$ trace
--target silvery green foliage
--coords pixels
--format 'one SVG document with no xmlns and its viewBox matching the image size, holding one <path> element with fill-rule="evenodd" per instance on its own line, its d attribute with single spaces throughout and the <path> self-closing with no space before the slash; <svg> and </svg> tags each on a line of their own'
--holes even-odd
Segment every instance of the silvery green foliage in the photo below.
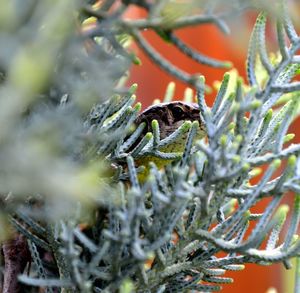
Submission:
<svg viewBox="0 0 300 293">
<path fill-rule="evenodd" d="M 16 199 L 32 194 L 54 194 L 71 199 L 77 193 L 76 188 L 72 190 L 76 177 L 89 169 L 86 157 L 82 156 L 82 149 L 86 141 L 84 120 L 92 105 L 104 101 L 115 92 L 115 85 L 127 70 L 130 61 L 115 51 L 107 51 L 102 44 L 97 44 L 93 47 L 87 45 L 94 40 L 83 37 L 79 31 L 80 22 L 78 18 L 79 5 L 78 1 L 58 1 L 55 5 L 50 1 L 37 2 L 33 0 L 1 2 L 1 17 L 0 40 L 1 44 L 6 44 L 0 47 L 0 70 L 2 78 L 0 85 L 0 118 L 1 124 L 0 135 L 1 139 L 0 148 L 0 171 L 1 193 L 5 199 L 10 191 Z M 99 189 L 94 191 L 99 194 Z"/>
<path fill-rule="evenodd" d="M 298 71 L 299 57 L 296 53 L 300 45 L 300 40 L 284 7 L 283 8 L 276 25 L 280 55 L 279 61 L 270 59 L 265 44 L 265 26 L 267 17 L 264 12 L 258 16 L 250 41 L 247 66 L 249 89 L 238 79 L 232 93 L 229 84 L 232 77 L 229 73 L 225 74 L 213 106 L 209 108 L 205 102 L 205 83 L 203 77 L 188 79 L 196 87 L 201 120 L 206 124 L 207 142 L 194 140 L 198 124 L 186 122 L 174 133 L 163 140 L 159 139 L 159 127 L 156 121 L 152 123 L 153 133 L 148 134 L 132 149 L 145 127 L 142 123 L 127 137 L 131 127 L 140 109 L 140 104 L 135 105 L 134 86 L 124 93 L 115 94 L 109 99 L 94 106 L 88 115 L 71 99 L 80 103 L 77 90 L 90 88 L 90 80 L 71 66 L 70 71 L 77 76 L 75 86 L 66 73 L 62 75 L 63 87 L 57 78 L 53 77 L 53 89 L 64 94 L 57 96 L 61 102 L 54 112 L 49 110 L 49 118 L 62 119 L 62 147 L 65 163 L 72 162 L 75 166 L 92 162 L 105 162 L 109 171 L 100 178 L 101 188 L 92 197 L 92 209 L 83 200 L 67 205 L 55 196 L 52 200 L 58 202 L 54 207 L 61 205 L 65 213 L 63 218 L 41 194 L 34 195 L 24 203 L 11 194 L 2 200 L 11 224 L 26 237 L 32 260 L 32 267 L 29 275 L 19 275 L 19 281 L 28 285 L 27 292 L 36 292 L 38 287 L 45 287 L 47 292 L 57 292 L 58 287 L 68 292 L 183 292 L 195 290 L 203 292 L 217 291 L 233 280 L 223 275 L 228 271 L 242 270 L 244 264 L 251 263 L 269 265 L 275 262 L 283 262 L 286 267 L 290 267 L 289 258 L 299 255 L 300 243 L 296 236 L 299 224 L 300 184 L 300 144 L 285 145 L 288 128 L 298 109 L 298 82 L 291 81 Z M 159 171 L 155 164 L 150 164 L 149 180 L 141 184 L 137 179 L 141 168 L 135 165 L 135 160 L 147 155 L 176 160 Z M 185 132 L 189 132 L 183 155 L 159 152 L 159 148 L 175 141 Z M 280 204 L 289 191 L 295 196 L 286 231 L 282 231 L 288 212 L 288 207 Z M 259 214 L 251 213 L 251 208 L 265 198 L 271 199 L 264 211 Z M 255 184 L 250 185 L 249 181 L 259 166 L 264 167 L 263 174 Z M 135 3 L 150 10 L 149 1 L 135 1 Z M 257 68 L 260 63 L 266 72 L 263 81 Z M 168 31 L 167 36 L 181 48 L 180 42 Z M 173 74 L 185 81 L 185 76 L 170 67 Z M 284 94 L 285 102 L 275 109 L 275 105 Z M 169 67 L 149 51 L 163 68 Z M 135 29 L 132 33 L 147 51 Z M 256 227 L 245 237 L 251 222 Z M 107 0 L 104 12 L 115 2 Z M 27 131 L 35 130 L 30 118 Z M 26 193 L 37 192 L 37 187 L 26 189 Z M 120 53 L 123 57 L 127 53 L 114 43 Z M 74 185 L 76 181 L 65 180 L 66 184 Z M 227 256 L 217 257 L 218 252 L 225 252 Z M 98 32 L 103 33 L 103 28 L 97 26 Z M 291 45 L 284 43 L 287 36 Z M 132 1 L 123 1 L 124 7 Z M 216 21 L 222 28 L 226 24 Z M 57 187 L 53 191 L 66 191 Z M 86 80 L 89 85 L 80 87 Z M 51 184 L 43 186 L 43 192 Z M 45 162 L 52 163 L 50 156 Z M 86 14 L 92 12 L 85 7 Z M 135 23 L 138 28 L 143 24 Z M 21 184 L 18 191 L 25 187 Z M 100 50 L 105 48 L 100 44 Z"/>
</svg>

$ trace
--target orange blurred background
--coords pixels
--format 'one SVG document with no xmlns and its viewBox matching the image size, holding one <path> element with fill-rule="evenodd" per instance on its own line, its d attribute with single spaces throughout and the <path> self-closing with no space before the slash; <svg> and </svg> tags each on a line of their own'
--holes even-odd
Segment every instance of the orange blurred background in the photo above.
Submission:
<svg viewBox="0 0 300 293">
<path fill-rule="evenodd" d="M 252 11 L 243 16 L 231 21 L 228 23 L 231 30 L 231 35 L 225 35 L 212 25 L 204 25 L 177 30 L 176 35 L 193 48 L 202 53 L 219 60 L 226 60 L 231 61 L 242 77 L 246 80 L 246 75 L 245 64 L 246 60 L 248 43 L 253 25 L 254 25 L 257 13 Z M 133 66 L 130 72 L 129 84 L 134 83 L 138 83 L 137 100 L 142 102 L 144 108 L 150 105 L 154 99 L 162 99 L 169 81 L 175 81 L 176 85 L 175 99 L 181 100 L 187 85 L 164 72 L 155 64 L 145 56 L 145 54 L 135 46 L 133 48 L 142 62 L 142 66 Z M 276 288 L 278 292 L 288 293 L 283 288 L 282 282 L 283 270 L 283 264 L 276 264 L 264 267 L 253 264 L 247 264 L 243 272 L 230 272 L 225 275 L 234 278 L 234 283 L 223 286 L 223 293 L 247 292 L 264 293 L 271 287 Z M 152 46 L 163 56 L 177 67 L 191 74 L 200 73 L 204 75 L 208 85 L 212 86 L 214 81 L 222 79 L 225 70 L 213 68 L 199 64 L 188 58 L 171 45 L 165 42 L 152 31 L 143 31 L 143 35 Z M 267 25 L 268 37 L 268 46 L 272 51 L 276 51 L 276 36 Z M 144 16 L 145 12 L 135 7 L 131 8 L 127 16 L 131 18 L 139 18 Z M 298 127 L 300 120 L 299 118 L 293 124 L 289 132 L 297 133 L 293 142 L 300 142 L 300 131 Z M 215 96 L 215 92 L 206 95 L 206 101 L 208 105 L 212 105 Z M 266 202 L 257 205 L 257 212 L 262 212 Z"/>
</svg>

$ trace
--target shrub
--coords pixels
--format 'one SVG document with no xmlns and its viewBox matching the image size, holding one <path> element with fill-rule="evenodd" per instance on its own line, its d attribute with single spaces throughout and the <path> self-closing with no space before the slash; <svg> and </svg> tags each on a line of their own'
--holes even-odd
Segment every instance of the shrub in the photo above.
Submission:
<svg viewBox="0 0 300 293">
<path fill-rule="evenodd" d="M 57 0 L 27 1 L 0 1 L 1 44 L 0 57 L 1 78 L 0 91 L 0 175 L 1 196 L 0 217 L 2 252 L 2 292 L 38 292 L 42 287 L 45 292 L 155 292 L 219 291 L 222 284 L 231 283 L 233 279 L 223 276 L 227 270 L 242 270 L 246 262 L 267 265 L 280 261 L 289 269 L 291 258 L 299 255 L 300 244 L 297 236 L 300 196 L 300 144 L 285 144 L 294 138 L 287 129 L 299 112 L 299 82 L 294 79 L 299 71 L 299 55 L 300 39 L 292 23 L 285 2 L 276 1 L 276 9 L 269 10 L 261 3 L 230 1 L 224 6 L 217 1 L 165 1 L 127 0 L 85 1 Z M 153 30 L 168 42 L 196 61 L 213 67 L 230 68 L 230 63 L 216 60 L 196 52 L 174 34 L 177 28 L 211 22 L 224 32 L 228 31 L 225 19 L 248 9 L 255 9 L 259 13 L 250 39 L 247 62 L 247 84 L 232 71 L 225 73 L 212 107 L 207 106 L 205 100 L 205 78 L 200 75 L 191 75 L 175 67 L 148 44 L 140 31 L 146 28 Z M 196 104 L 191 104 L 194 95 L 187 95 L 185 104 L 171 102 L 173 87 L 169 85 L 164 102 L 139 115 L 141 104 L 135 102 L 136 85 L 126 88 L 124 80 L 131 63 L 139 63 L 139 59 L 127 45 L 133 39 L 157 65 L 195 89 L 197 93 Z M 272 55 L 266 50 L 265 29 L 268 16 L 277 34 L 278 52 Z M 131 5 L 141 6 L 149 13 L 141 20 L 127 20 L 121 17 Z M 267 197 L 269 202 L 262 213 L 254 213 L 250 210 Z M 294 202 L 290 207 L 282 202 L 288 193 L 293 194 Z M 176 129 L 166 133 L 168 122 L 177 120 Z"/>
</svg>

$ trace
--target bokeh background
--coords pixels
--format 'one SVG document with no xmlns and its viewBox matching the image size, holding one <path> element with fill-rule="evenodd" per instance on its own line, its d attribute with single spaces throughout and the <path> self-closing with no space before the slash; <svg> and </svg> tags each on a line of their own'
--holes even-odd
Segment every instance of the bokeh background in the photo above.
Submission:
<svg viewBox="0 0 300 293">
<path fill-rule="evenodd" d="M 231 35 L 225 35 L 212 25 L 203 25 L 195 27 L 186 28 L 176 31 L 176 35 L 193 48 L 206 55 L 221 60 L 227 60 L 233 62 L 233 67 L 237 69 L 238 73 L 246 80 L 246 69 L 245 62 L 247 54 L 247 47 L 251 32 L 253 26 L 258 13 L 254 11 L 248 11 L 246 15 L 238 16 L 228 22 L 231 31 Z M 252 264 L 247 264 L 245 269 L 240 272 L 227 273 L 227 277 L 233 277 L 235 280 L 234 284 L 224 285 L 224 293 L 250 292 L 263 293 L 268 291 L 272 293 L 272 288 L 278 292 L 289 293 L 293 292 L 293 280 L 294 276 L 293 269 L 287 272 L 281 263 L 265 267 Z M 150 105 L 154 99 L 162 99 L 169 81 L 175 81 L 176 85 L 175 99 L 181 100 L 187 85 L 164 72 L 155 64 L 145 56 L 146 55 L 133 44 L 133 49 L 141 60 L 142 66 L 133 66 L 130 72 L 129 84 L 134 83 L 138 83 L 137 99 L 142 102 L 144 108 Z M 163 56 L 181 69 L 191 74 L 196 73 L 200 73 L 204 75 L 206 79 L 206 83 L 212 88 L 212 92 L 206 95 L 206 101 L 208 105 L 212 105 L 216 93 L 213 89 L 214 82 L 222 79 L 225 70 L 208 67 L 197 63 L 185 56 L 170 44 L 166 43 L 156 34 L 150 30 L 143 33 L 149 43 Z M 267 35 L 268 49 L 276 53 L 276 35 L 269 24 L 267 27 Z M 132 18 L 141 18 L 146 15 L 144 11 L 133 6 L 125 17 Z M 298 118 L 293 124 L 290 129 L 291 132 L 296 134 L 294 141 L 300 143 L 300 119 Z M 295 16 L 299 15 L 299 3 L 295 0 L 291 13 Z M 264 202 L 257 207 L 257 212 L 261 211 L 264 207 Z M 293 200 L 291 195 L 288 200 Z"/>
</svg>

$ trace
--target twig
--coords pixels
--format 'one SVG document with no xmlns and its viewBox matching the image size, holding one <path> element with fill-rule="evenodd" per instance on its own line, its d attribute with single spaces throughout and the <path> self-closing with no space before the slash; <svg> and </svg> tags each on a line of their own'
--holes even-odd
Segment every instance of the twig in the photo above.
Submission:
<svg viewBox="0 0 300 293">
<path fill-rule="evenodd" d="M 20 285 L 18 281 L 18 275 L 22 273 L 25 269 L 26 265 L 30 260 L 30 252 L 28 248 L 27 241 L 23 235 L 18 234 L 15 238 L 6 242 L 3 246 L 3 250 L 5 265 L 4 279 L 3 288 L 3 293 L 15 293 L 20 292 Z"/>
</svg>

